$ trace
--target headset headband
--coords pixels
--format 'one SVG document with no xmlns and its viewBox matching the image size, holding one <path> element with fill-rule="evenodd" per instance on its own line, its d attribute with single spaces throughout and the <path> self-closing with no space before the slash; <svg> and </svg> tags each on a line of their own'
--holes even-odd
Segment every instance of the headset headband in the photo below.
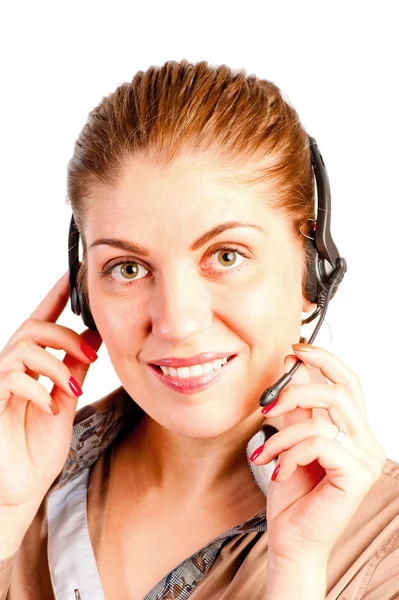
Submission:
<svg viewBox="0 0 399 600">
<path fill-rule="evenodd" d="M 302 323 L 310 323 L 320 312 L 323 306 L 325 298 L 330 286 L 330 280 L 339 263 L 342 269 L 342 274 L 330 294 L 330 299 L 334 296 L 346 271 L 346 261 L 340 256 L 337 248 L 331 236 L 330 227 L 331 203 L 331 194 L 327 171 L 321 154 L 315 139 L 309 135 L 309 143 L 311 151 L 311 161 L 317 185 L 317 214 L 315 236 L 312 242 L 316 251 L 316 259 L 314 267 L 317 283 L 317 301 L 318 307 L 310 317 Z M 79 233 L 72 213 L 69 231 L 68 246 L 68 258 L 69 262 L 71 307 L 74 313 L 82 316 L 85 325 L 92 329 L 97 329 L 81 289 L 78 290 L 76 284 L 78 271 L 80 267 L 79 256 Z"/>
</svg>

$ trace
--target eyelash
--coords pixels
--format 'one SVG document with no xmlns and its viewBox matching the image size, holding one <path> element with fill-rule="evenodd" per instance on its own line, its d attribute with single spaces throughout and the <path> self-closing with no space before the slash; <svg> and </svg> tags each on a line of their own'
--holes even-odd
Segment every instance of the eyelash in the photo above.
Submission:
<svg viewBox="0 0 399 600">
<path fill-rule="evenodd" d="M 126 260 L 125 260 L 114 263 L 105 268 L 104 270 L 99 273 L 101 277 L 110 281 L 112 285 L 120 285 L 124 287 L 130 286 L 136 283 L 139 280 L 135 279 L 126 283 L 122 283 L 112 278 L 111 273 L 114 268 L 121 265 L 129 263 L 135 263 L 141 266 L 146 269 L 147 268 L 136 260 Z M 210 255 L 211 256 L 219 252 L 224 251 L 234 252 L 247 259 L 250 257 L 243 251 L 233 247 L 227 246 L 223 246 L 214 250 Z M 246 267 L 245 260 L 242 264 L 235 268 L 224 270 L 229 273 L 233 272 L 235 274 L 242 269 Z M 209 272 L 213 275 L 221 275 L 220 271 L 212 269 Z M 139 278 L 144 279 L 145 277 Z M 222 273 L 222 278 L 224 275 Z"/>
</svg>

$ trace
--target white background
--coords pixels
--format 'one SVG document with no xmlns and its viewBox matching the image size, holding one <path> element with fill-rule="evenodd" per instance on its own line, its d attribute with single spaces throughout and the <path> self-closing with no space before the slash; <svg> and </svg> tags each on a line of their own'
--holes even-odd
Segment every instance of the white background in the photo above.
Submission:
<svg viewBox="0 0 399 600">
<path fill-rule="evenodd" d="M 171 60 L 205 61 L 248 70 L 277 84 L 296 109 L 307 131 L 316 139 L 328 171 L 332 194 L 332 236 L 348 266 L 348 272 L 328 311 L 327 320 L 315 343 L 327 347 L 359 374 L 365 395 L 370 426 L 390 458 L 398 461 L 397 426 L 399 419 L 397 375 L 397 342 L 399 331 L 397 270 L 398 183 L 398 45 L 394 2 L 274 2 L 151 2 L 147 8 L 135 2 L 12 2 L 1 15 L 1 188 L 0 283 L 1 289 L 0 348 L 23 322 L 67 268 L 67 237 L 71 212 L 65 201 L 66 165 L 73 151 L 73 144 L 91 109 L 120 83 L 131 80 L 136 71 Z M 85 381 L 78 408 L 101 397 L 120 385 L 103 344 L 97 362 L 91 367 Z M 80 333 L 86 328 L 81 320 L 71 312 L 69 303 L 58 322 Z M 42 383 L 50 390 L 51 381 L 41 378 Z M 62 360 L 64 352 L 52 351 Z"/>
</svg>

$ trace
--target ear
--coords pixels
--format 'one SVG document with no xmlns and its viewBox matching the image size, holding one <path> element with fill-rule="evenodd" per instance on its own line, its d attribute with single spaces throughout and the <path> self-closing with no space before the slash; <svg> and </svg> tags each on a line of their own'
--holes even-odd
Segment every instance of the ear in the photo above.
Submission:
<svg viewBox="0 0 399 600">
<path fill-rule="evenodd" d="M 303 294 L 302 296 L 302 312 L 309 313 L 309 315 L 315 311 L 317 307 L 317 304 L 315 303 L 311 303 Z"/>
</svg>

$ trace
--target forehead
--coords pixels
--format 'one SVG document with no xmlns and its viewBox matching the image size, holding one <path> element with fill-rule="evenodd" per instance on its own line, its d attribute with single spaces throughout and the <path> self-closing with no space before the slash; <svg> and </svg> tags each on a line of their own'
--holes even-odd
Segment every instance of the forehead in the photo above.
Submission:
<svg viewBox="0 0 399 600">
<path fill-rule="evenodd" d="M 168 168 L 152 165 L 144 159 L 135 157 L 125 161 L 123 173 L 115 186 L 97 188 L 89 209 L 85 230 L 88 246 L 98 237 L 115 236 L 129 238 L 151 245 L 155 240 L 172 240 L 176 244 L 178 235 L 180 240 L 189 242 L 217 224 L 232 220 L 239 220 L 258 225 L 267 231 L 271 230 L 277 235 L 288 234 L 288 223 L 267 199 L 271 194 L 270 186 L 251 185 L 240 181 L 240 172 L 218 165 L 203 157 L 181 157 Z"/>
</svg>

